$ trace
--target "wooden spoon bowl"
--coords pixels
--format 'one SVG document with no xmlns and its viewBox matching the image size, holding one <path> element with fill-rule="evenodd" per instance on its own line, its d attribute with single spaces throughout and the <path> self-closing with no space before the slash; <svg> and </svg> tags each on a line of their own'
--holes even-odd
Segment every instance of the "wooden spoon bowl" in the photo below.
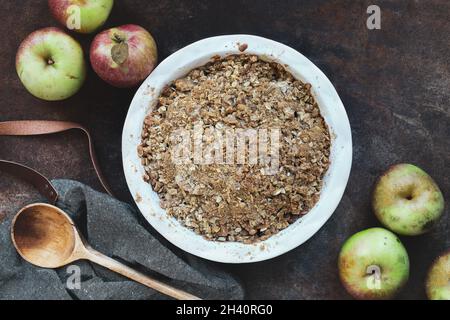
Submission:
<svg viewBox="0 0 450 320">
<path fill-rule="evenodd" d="M 20 255 L 27 261 L 35 265 L 46 268 L 58 268 L 67 264 L 69 261 L 75 248 L 76 232 L 71 218 L 63 211 L 55 207 L 43 204 L 38 204 L 25 207 L 18 213 L 13 221 L 12 236 L 12 240 Z"/>
<path fill-rule="evenodd" d="M 144 285 L 176 299 L 185 300 L 200 300 L 199 298 L 181 290 L 172 287 L 157 280 L 151 278 L 95 250 L 86 242 L 77 229 L 73 221 L 67 213 L 54 206 L 40 203 L 27 206 L 18 212 L 13 221 L 11 229 L 11 234 L 13 243 L 19 254 L 28 262 L 39 267 L 48 268 L 59 268 L 78 260 L 88 260 L 109 269 Z"/>
</svg>

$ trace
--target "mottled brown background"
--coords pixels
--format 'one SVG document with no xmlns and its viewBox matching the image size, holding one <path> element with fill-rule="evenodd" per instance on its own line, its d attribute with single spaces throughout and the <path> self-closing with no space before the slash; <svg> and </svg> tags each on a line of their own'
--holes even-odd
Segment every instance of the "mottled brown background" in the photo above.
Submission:
<svg viewBox="0 0 450 320">
<path fill-rule="evenodd" d="M 349 298 L 339 283 L 336 265 L 337 255 L 344 240 L 352 234 L 365 228 L 379 225 L 370 210 L 371 189 L 377 176 L 390 165 L 399 162 L 410 162 L 421 166 L 436 179 L 447 199 L 450 192 L 450 105 L 450 2 L 446 0 L 353 1 L 287 0 L 219 1 L 119 0 L 116 4 L 108 26 L 130 23 L 140 24 L 152 32 L 158 42 L 161 59 L 198 39 L 222 34 L 245 33 L 263 36 L 285 43 L 300 51 L 321 68 L 335 85 L 346 107 L 352 126 L 354 141 L 354 166 L 347 190 L 340 206 L 329 222 L 307 243 L 287 254 L 271 261 L 251 265 L 223 266 L 238 276 L 245 285 L 248 298 L 267 299 L 334 299 Z M 3 31 L 0 49 L 0 121 L 24 119 L 53 119 L 79 121 L 93 132 L 102 166 L 115 191 L 122 200 L 132 201 L 123 176 L 121 160 L 121 128 L 135 90 L 118 90 L 105 85 L 91 70 L 86 84 L 79 94 L 67 101 L 55 103 L 39 101 L 28 94 L 17 78 L 14 65 L 15 53 L 22 39 L 38 28 L 57 25 L 47 10 L 46 1 L 26 1 L 2 0 L 0 15 Z M 19 161 L 32 166 L 52 178 L 72 178 L 100 188 L 86 154 L 86 140 L 76 132 L 58 136 L 31 138 L 0 138 L 0 158 Z M 427 268 L 437 255 L 450 246 L 448 205 L 445 217 L 436 229 L 428 235 L 403 239 L 411 258 L 411 280 L 399 298 L 425 298 L 423 284 Z M 37 195 L 29 186 L 0 173 L 0 211 L 8 220 L 18 208 L 36 199 Z M 367 6 L 374 3 L 382 7 L 382 31 L 370 31 L 365 27 Z M 92 37 L 76 35 L 87 49 Z"/>
</svg>

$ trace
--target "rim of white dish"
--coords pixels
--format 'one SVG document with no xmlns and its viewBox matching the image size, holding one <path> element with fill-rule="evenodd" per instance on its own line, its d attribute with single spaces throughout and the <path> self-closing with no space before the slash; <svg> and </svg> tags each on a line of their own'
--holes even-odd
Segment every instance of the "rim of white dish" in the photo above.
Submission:
<svg viewBox="0 0 450 320">
<path fill-rule="evenodd" d="M 176 246 L 189 253 L 208 260 L 225 263 L 250 263 L 268 260 L 288 252 L 310 239 L 327 221 L 332 215 L 342 199 L 350 174 L 352 163 L 352 138 L 350 124 L 345 108 L 334 87 L 324 73 L 302 54 L 288 46 L 262 37 L 249 35 L 227 35 L 209 38 L 196 42 L 176 52 L 163 61 L 144 82 L 137 92 L 131 104 L 124 126 L 122 141 L 122 153 L 124 170 L 128 186 L 138 208 L 146 219 L 163 237 Z M 330 129 L 332 137 L 331 154 L 331 165 L 325 176 L 320 198 L 317 204 L 309 213 L 287 228 L 265 241 L 254 244 L 247 244 L 231 242 L 215 242 L 207 240 L 193 231 L 181 225 L 176 219 L 171 217 L 160 207 L 158 195 L 153 191 L 151 185 L 143 181 L 144 169 L 136 150 L 140 143 L 144 119 L 150 109 L 154 107 L 162 89 L 168 84 L 177 79 L 184 76 L 191 70 L 204 65 L 218 56 L 223 57 L 233 54 L 241 54 L 242 44 L 248 45 L 245 54 L 253 54 L 281 64 L 298 79 L 311 84 L 313 92 L 324 118 Z"/>
</svg>

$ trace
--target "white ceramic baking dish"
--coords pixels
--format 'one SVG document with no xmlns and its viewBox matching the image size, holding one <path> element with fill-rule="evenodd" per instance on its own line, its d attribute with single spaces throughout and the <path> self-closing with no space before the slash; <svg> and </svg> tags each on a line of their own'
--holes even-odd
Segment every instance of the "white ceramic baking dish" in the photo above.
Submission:
<svg viewBox="0 0 450 320">
<path fill-rule="evenodd" d="M 268 39 L 249 35 L 228 35 L 205 39 L 192 44 L 176 52 L 161 63 L 139 88 L 131 104 L 125 124 L 123 134 L 122 149 L 124 170 L 129 188 L 142 214 L 155 229 L 170 242 L 187 252 L 209 260 L 226 263 L 246 263 L 262 261 L 276 257 L 297 247 L 309 239 L 326 223 L 337 207 L 343 195 L 349 178 L 352 161 L 352 140 L 350 124 L 343 104 L 331 82 L 311 61 L 290 47 Z M 319 202 L 308 214 L 286 229 L 263 242 L 249 245 L 238 243 L 209 241 L 182 226 L 176 219 L 169 217 L 159 204 L 159 197 L 143 179 L 144 170 L 137 152 L 137 148 L 141 141 L 141 134 L 144 118 L 155 105 L 162 89 L 169 83 L 187 74 L 190 70 L 206 64 L 216 55 L 223 57 L 232 54 L 239 54 L 243 44 L 249 46 L 244 53 L 257 55 L 285 65 L 288 71 L 303 82 L 312 84 L 313 92 L 332 134 L 331 166 L 325 177 L 323 188 Z"/>
</svg>

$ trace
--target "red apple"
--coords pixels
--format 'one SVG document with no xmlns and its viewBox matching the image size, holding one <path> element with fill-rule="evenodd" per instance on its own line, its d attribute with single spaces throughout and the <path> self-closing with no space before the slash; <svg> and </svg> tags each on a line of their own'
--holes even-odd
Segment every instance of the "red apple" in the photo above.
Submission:
<svg viewBox="0 0 450 320">
<path fill-rule="evenodd" d="M 105 81 L 115 87 L 123 88 L 134 87 L 147 78 L 156 66 L 157 62 L 157 46 L 151 34 L 141 27 L 136 25 L 126 25 L 110 29 L 103 32 L 96 36 L 92 44 L 90 52 L 90 57 L 92 66 L 96 73 Z"/>
</svg>

